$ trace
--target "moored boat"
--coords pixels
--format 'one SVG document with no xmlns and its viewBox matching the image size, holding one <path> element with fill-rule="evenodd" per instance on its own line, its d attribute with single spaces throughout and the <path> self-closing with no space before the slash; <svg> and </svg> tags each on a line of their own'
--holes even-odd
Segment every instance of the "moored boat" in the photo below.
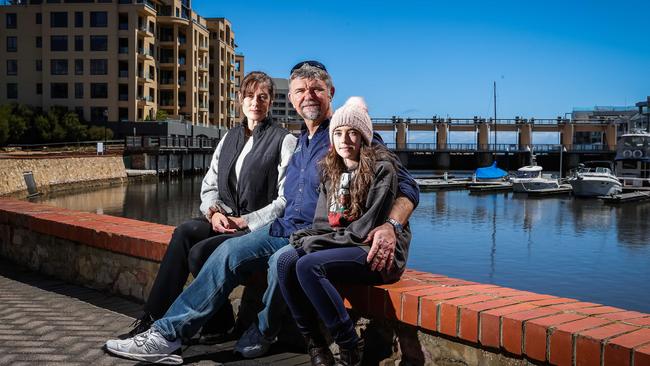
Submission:
<svg viewBox="0 0 650 366">
<path fill-rule="evenodd" d="M 554 189 L 559 188 L 560 186 L 558 179 L 552 178 L 548 175 L 542 173 L 544 169 L 540 166 L 534 165 L 520 167 L 515 174 L 516 175 L 510 179 L 513 184 L 513 191 L 520 193 L 543 190 Z"/>
<path fill-rule="evenodd" d="M 611 171 L 612 163 L 608 161 L 590 161 L 581 164 L 568 180 L 568 183 L 572 186 L 574 195 L 584 197 L 593 197 L 614 195 L 622 192 L 622 184 Z"/>
</svg>

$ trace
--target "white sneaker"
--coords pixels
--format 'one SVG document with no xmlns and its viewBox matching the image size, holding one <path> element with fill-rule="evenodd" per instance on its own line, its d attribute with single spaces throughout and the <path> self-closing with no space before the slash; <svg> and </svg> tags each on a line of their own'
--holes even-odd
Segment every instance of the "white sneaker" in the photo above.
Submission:
<svg viewBox="0 0 650 366">
<path fill-rule="evenodd" d="M 159 331 L 154 328 L 150 329 L 131 338 L 123 340 L 108 340 L 105 345 L 107 350 L 111 353 L 120 356 L 135 360 L 153 363 L 168 364 L 183 364 L 182 356 L 172 353 L 180 349 L 182 341 L 178 340 L 170 342 L 161 335 Z"/>
<path fill-rule="evenodd" d="M 244 333 L 237 342 L 234 348 L 234 352 L 239 352 L 244 358 L 256 358 L 265 354 L 269 351 L 270 347 L 276 340 L 276 338 L 269 339 L 260 332 L 257 325 L 254 322 Z"/>
</svg>

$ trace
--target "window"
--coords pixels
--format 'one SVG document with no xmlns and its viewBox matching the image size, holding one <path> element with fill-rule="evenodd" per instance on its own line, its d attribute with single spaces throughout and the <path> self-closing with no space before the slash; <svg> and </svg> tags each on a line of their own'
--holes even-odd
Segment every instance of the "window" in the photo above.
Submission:
<svg viewBox="0 0 650 366">
<path fill-rule="evenodd" d="M 83 89 L 83 83 L 75 83 L 75 98 L 78 99 L 82 99 L 83 97 L 84 92 Z"/>
<path fill-rule="evenodd" d="M 118 76 L 121 77 L 128 77 L 128 70 L 129 66 L 127 61 L 119 61 L 118 66 Z"/>
<path fill-rule="evenodd" d="M 107 36 L 90 36 L 90 50 L 93 51 L 107 51 Z"/>
<path fill-rule="evenodd" d="M 68 41 L 67 36 L 51 36 L 50 42 L 51 50 L 52 51 L 67 51 L 68 49 Z"/>
<path fill-rule="evenodd" d="M 17 37 L 13 36 L 9 36 L 7 37 L 6 38 L 6 51 L 9 52 L 17 52 Z"/>
<path fill-rule="evenodd" d="M 75 59 L 75 75 L 83 75 L 84 71 L 84 66 L 83 59 Z"/>
<path fill-rule="evenodd" d="M 6 16 L 6 28 L 9 29 L 16 29 L 17 25 L 17 14 L 15 13 L 7 13 Z"/>
<path fill-rule="evenodd" d="M 67 27 L 68 25 L 68 21 L 67 12 L 51 12 L 50 15 L 50 28 Z"/>
<path fill-rule="evenodd" d="M 107 27 L 107 12 L 90 12 L 90 26 L 93 27 Z"/>
<path fill-rule="evenodd" d="M 75 27 L 79 28 L 82 27 L 83 27 L 83 12 L 75 12 L 75 18 L 74 16 L 75 22 Z"/>
<path fill-rule="evenodd" d="M 91 117 L 91 121 L 106 121 L 107 119 L 108 109 L 105 107 L 91 107 L 90 110 Z"/>
<path fill-rule="evenodd" d="M 17 75 L 17 60 L 8 60 L 6 61 L 7 65 L 7 75 Z"/>
<path fill-rule="evenodd" d="M 42 83 L 37 83 L 36 86 L 36 94 L 38 95 L 42 95 Z"/>
<path fill-rule="evenodd" d="M 51 75 L 67 75 L 68 73 L 68 60 L 66 59 L 53 59 L 52 58 L 50 67 L 51 69 Z"/>
<path fill-rule="evenodd" d="M 37 36 L 35 40 L 35 44 L 36 48 L 42 48 L 42 38 L 41 36 Z"/>
<path fill-rule="evenodd" d="M 42 60 L 40 59 L 36 59 L 35 62 L 35 70 L 38 71 L 42 71 Z"/>
<path fill-rule="evenodd" d="M 128 91 L 128 84 L 119 84 L 118 89 L 118 100 L 121 101 L 128 101 L 129 94 Z"/>
<path fill-rule="evenodd" d="M 123 54 L 128 54 L 128 38 L 119 38 L 118 43 L 118 53 Z"/>
<path fill-rule="evenodd" d="M 84 111 L 83 107 L 79 106 L 77 107 L 75 107 L 75 112 L 81 121 L 84 121 Z"/>
<path fill-rule="evenodd" d="M 93 75 L 106 75 L 107 73 L 108 64 L 108 60 L 106 59 L 91 59 L 90 62 L 90 74 Z"/>
<path fill-rule="evenodd" d="M 75 51 L 83 51 L 83 35 L 76 35 L 75 38 Z"/>
<path fill-rule="evenodd" d="M 119 117 L 119 121 L 128 121 L 128 108 L 119 108 L 118 111 Z"/>
<path fill-rule="evenodd" d="M 64 99 L 68 98 L 68 84 L 66 83 L 53 83 L 49 84 L 51 85 L 50 95 L 52 99 Z"/>
<path fill-rule="evenodd" d="M 35 14 L 35 23 L 38 25 L 42 24 L 42 12 L 41 14 L 40 12 Z"/>
<path fill-rule="evenodd" d="M 17 83 L 7 83 L 7 99 L 17 99 L 18 97 Z"/>
<path fill-rule="evenodd" d="M 108 94 L 108 90 L 107 83 L 92 83 L 90 84 L 91 88 L 91 98 L 96 99 L 103 99 L 107 98 Z"/>
<path fill-rule="evenodd" d="M 118 18 L 118 29 L 121 30 L 128 30 L 128 13 L 119 13 Z"/>
</svg>

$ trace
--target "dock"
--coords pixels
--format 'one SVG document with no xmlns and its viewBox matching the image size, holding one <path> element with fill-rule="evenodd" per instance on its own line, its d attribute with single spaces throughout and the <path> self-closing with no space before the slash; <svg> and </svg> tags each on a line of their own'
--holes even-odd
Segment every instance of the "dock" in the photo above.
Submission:
<svg viewBox="0 0 650 366">
<path fill-rule="evenodd" d="M 650 191 L 636 191 L 634 192 L 624 193 L 607 196 L 603 196 L 597 197 L 602 200 L 606 203 L 616 204 L 621 203 L 636 202 L 641 201 L 650 200 Z"/>
<path fill-rule="evenodd" d="M 434 190 L 447 189 L 464 188 L 470 183 L 468 180 L 452 179 L 445 180 L 443 179 L 430 179 L 416 178 L 415 180 L 419 187 L 423 189 Z"/>
<path fill-rule="evenodd" d="M 470 193 L 484 193 L 501 192 L 508 191 L 512 190 L 512 183 L 473 183 L 468 186 Z"/>
<path fill-rule="evenodd" d="M 563 194 L 568 194 L 572 192 L 572 187 L 569 185 L 561 185 L 560 187 L 556 188 L 541 189 L 537 190 L 531 190 L 524 193 L 528 194 L 530 196 L 541 197 L 545 196 L 549 196 Z"/>
</svg>

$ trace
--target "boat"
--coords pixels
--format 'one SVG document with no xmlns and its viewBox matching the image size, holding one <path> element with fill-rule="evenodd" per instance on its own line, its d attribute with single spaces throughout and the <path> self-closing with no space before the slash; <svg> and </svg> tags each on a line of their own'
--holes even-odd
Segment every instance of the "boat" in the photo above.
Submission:
<svg viewBox="0 0 650 366">
<path fill-rule="evenodd" d="M 492 182 L 499 183 L 504 182 L 505 178 L 509 175 L 507 172 L 497 167 L 496 161 L 487 167 L 482 167 L 475 170 L 474 177 L 475 182 Z"/>
<path fill-rule="evenodd" d="M 574 195 L 584 197 L 590 197 L 607 196 L 622 193 L 622 184 L 612 172 L 612 162 L 606 161 L 589 161 L 580 164 L 569 178 L 568 183 L 572 186 Z"/>
<path fill-rule="evenodd" d="M 650 189 L 650 133 L 640 129 L 636 129 L 629 133 L 623 134 L 617 143 L 617 151 L 615 159 L 616 163 L 616 172 L 618 177 L 623 183 L 623 188 L 637 190 Z"/>
<path fill-rule="evenodd" d="M 515 174 L 515 176 L 510 179 L 513 184 L 513 191 L 517 193 L 523 193 L 542 190 L 556 189 L 560 187 L 558 179 L 553 178 L 548 174 L 542 174 L 543 168 L 537 165 L 530 165 L 519 168 Z"/>
</svg>

